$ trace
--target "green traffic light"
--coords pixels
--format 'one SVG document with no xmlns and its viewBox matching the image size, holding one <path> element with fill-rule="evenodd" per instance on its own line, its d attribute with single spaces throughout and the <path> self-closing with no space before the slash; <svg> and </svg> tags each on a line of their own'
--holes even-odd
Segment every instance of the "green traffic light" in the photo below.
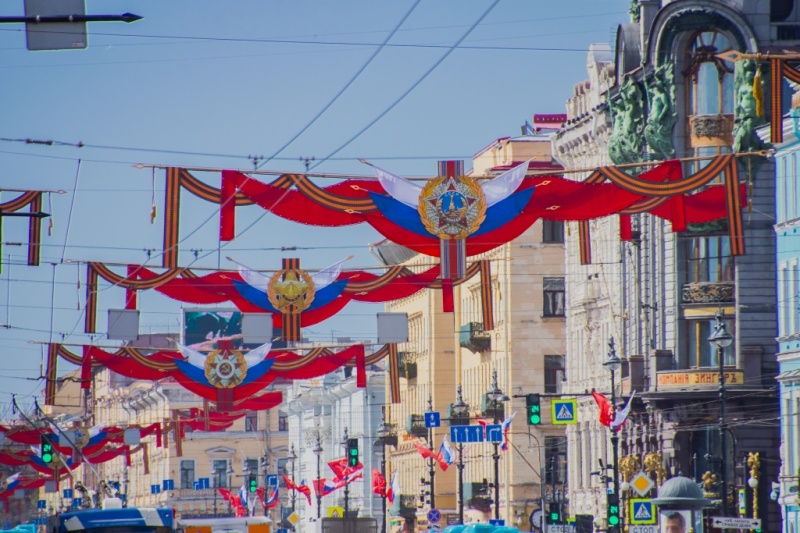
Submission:
<svg viewBox="0 0 800 533">
<path fill-rule="evenodd" d="M 558 513 L 551 513 L 550 515 L 550 519 L 552 523 L 556 523 L 559 519 L 559 517 Z"/>
<path fill-rule="evenodd" d="M 541 424 L 541 416 L 537 414 L 531 414 L 530 419 L 531 424 L 533 425 L 537 425 Z"/>
<path fill-rule="evenodd" d="M 42 461 L 45 463 L 51 463 L 52 461 L 52 455 L 48 453 L 42 455 Z"/>
<path fill-rule="evenodd" d="M 620 521 L 619 517 L 614 515 L 610 515 L 608 519 L 608 524 L 614 526 L 619 525 Z"/>
</svg>

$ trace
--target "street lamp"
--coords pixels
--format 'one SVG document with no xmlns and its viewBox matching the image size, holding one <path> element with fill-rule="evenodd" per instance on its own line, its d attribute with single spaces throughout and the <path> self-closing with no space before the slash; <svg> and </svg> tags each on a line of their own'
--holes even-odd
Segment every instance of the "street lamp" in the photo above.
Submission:
<svg viewBox="0 0 800 533">
<path fill-rule="evenodd" d="M 316 445 L 312 451 L 317 457 L 317 481 L 315 485 L 315 490 L 317 502 L 317 520 L 321 519 L 321 504 L 322 500 L 321 487 L 321 458 L 323 451 L 320 434 L 318 432 L 316 439 Z"/>
<path fill-rule="evenodd" d="M 509 400 L 509 397 L 502 392 L 498 385 L 497 378 L 497 370 L 494 369 L 492 375 L 492 383 L 490 388 L 486 393 L 487 398 L 492 401 L 493 413 L 493 419 L 495 425 L 498 421 L 498 404 Z M 499 520 L 499 461 L 500 457 L 499 452 L 499 443 L 493 443 L 494 451 L 492 457 L 494 461 L 494 481 L 495 519 Z"/>
<path fill-rule="evenodd" d="M 458 473 L 458 485 L 459 523 L 464 524 L 464 498 L 463 489 L 464 485 L 463 474 L 464 467 L 463 458 L 463 443 L 458 442 L 458 461 L 457 465 Z M 469 424 L 469 406 L 463 401 L 462 394 L 462 386 L 459 384 L 457 388 L 457 396 L 456 401 L 451 408 L 451 416 L 459 421 L 459 425 L 465 418 Z M 453 424 L 451 419 L 451 425 Z"/>
<path fill-rule="evenodd" d="M 298 457 L 295 452 L 294 442 L 291 445 L 289 454 L 287 458 L 291 465 L 291 469 L 292 481 L 294 484 L 295 478 L 295 463 Z M 291 500 L 291 508 L 293 514 L 296 510 L 296 495 L 297 489 L 292 491 Z M 295 531 L 295 527 L 296 526 L 292 525 L 292 530 Z"/>
<path fill-rule="evenodd" d="M 349 516 L 349 481 L 346 474 L 345 476 L 344 493 L 345 498 L 344 503 L 344 518 L 346 524 Z M 348 444 L 349 442 L 349 436 L 347 426 L 344 429 L 344 435 L 343 439 L 341 443 L 345 449 L 349 466 L 350 457 Z"/>
<path fill-rule="evenodd" d="M 265 452 L 261 459 L 260 463 L 262 468 L 262 472 L 264 477 L 264 504 L 263 506 L 264 516 L 269 516 L 269 511 L 266 502 L 270 496 L 267 493 L 268 486 L 267 482 L 267 478 L 269 474 L 269 468 L 270 464 L 269 459 L 269 450 L 265 448 Z M 247 468 L 247 465 L 244 466 Z"/>
<path fill-rule="evenodd" d="M 380 439 L 382 451 L 381 468 L 381 474 L 384 480 L 386 480 L 386 450 L 387 440 L 391 441 L 394 434 L 392 426 L 386 423 L 385 412 L 385 405 L 382 411 L 382 421 L 376 432 L 377 437 Z M 382 533 L 386 533 L 387 529 L 387 513 L 385 493 L 382 502 Z"/>
<path fill-rule="evenodd" d="M 232 460 L 228 462 L 228 466 L 226 471 L 227 477 L 227 486 L 228 490 L 233 490 L 232 481 L 232 477 L 234 473 L 232 464 Z M 232 511 L 232 505 L 229 499 L 229 512 Z"/>
<path fill-rule="evenodd" d="M 609 350 L 606 361 L 602 365 L 609 369 L 611 374 L 611 392 L 612 422 L 616 413 L 615 374 L 621 367 L 621 360 L 616 353 L 614 338 L 611 337 L 608 344 Z M 619 434 L 610 426 L 613 456 L 613 493 L 617 502 L 619 501 L 620 492 L 619 481 L 619 461 L 618 457 L 619 449 Z M 622 524 L 619 524 L 619 530 L 622 531 Z"/>
<path fill-rule="evenodd" d="M 430 509 L 436 509 L 435 500 L 435 464 L 434 455 L 435 455 L 433 439 L 433 428 L 431 427 L 427 429 L 428 444 L 431 454 L 428 460 L 429 472 L 430 498 Z M 433 411 L 432 397 L 429 393 L 428 404 L 428 411 L 431 412 Z"/>
<path fill-rule="evenodd" d="M 732 334 L 727 331 L 727 327 L 724 321 L 722 312 L 718 312 L 715 317 L 715 323 L 714 330 L 708 339 L 711 346 L 715 349 L 718 361 L 719 378 L 719 398 L 720 402 L 719 419 L 720 445 L 721 449 L 720 455 L 722 467 L 720 472 L 721 478 L 722 497 L 721 508 L 722 516 L 727 516 L 727 440 L 726 435 L 727 431 L 726 418 L 726 393 L 724 367 L 724 349 L 731 345 L 734 339 Z"/>
</svg>

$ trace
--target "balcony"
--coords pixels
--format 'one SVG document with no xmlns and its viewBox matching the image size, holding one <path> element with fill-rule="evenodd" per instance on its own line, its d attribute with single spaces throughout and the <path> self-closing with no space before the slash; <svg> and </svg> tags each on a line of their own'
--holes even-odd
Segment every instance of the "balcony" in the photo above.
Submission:
<svg viewBox="0 0 800 533">
<path fill-rule="evenodd" d="M 412 494 L 400 494 L 399 496 L 391 506 L 388 513 L 392 516 L 402 516 L 407 518 L 411 518 L 415 517 L 417 510 L 416 504 L 417 500 L 416 496 Z"/>
<path fill-rule="evenodd" d="M 416 353 L 410 352 L 398 352 L 398 373 L 399 377 L 407 379 L 415 379 L 417 376 L 417 372 Z"/>
<path fill-rule="evenodd" d="M 424 415 L 420 414 L 410 414 L 408 416 L 405 430 L 410 435 L 414 437 L 427 437 L 428 433 L 428 430 L 425 426 Z"/>
<path fill-rule="evenodd" d="M 460 346 L 476 353 L 482 352 L 490 349 L 491 345 L 491 333 L 484 330 L 483 323 L 479 322 L 470 322 L 460 327 L 460 338 L 459 340 Z"/>
<path fill-rule="evenodd" d="M 735 282 L 695 282 L 684 284 L 682 288 L 681 300 L 683 304 L 714 304 L 731 303 L 735 302 Z"/>
</svg>

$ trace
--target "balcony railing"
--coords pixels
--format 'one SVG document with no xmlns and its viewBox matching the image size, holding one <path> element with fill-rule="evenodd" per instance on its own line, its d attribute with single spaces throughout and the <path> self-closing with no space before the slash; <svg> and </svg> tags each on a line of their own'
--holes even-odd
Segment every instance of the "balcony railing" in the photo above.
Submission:
<svg viewBox="0 0 800 533">
<path fill-rule="evenodd" d="M 417 371 L 416 354 L 411 352 L 398 352 L 398 376 L 407 379 L 413 379 L 417 377 Z"/>
<path fill-rule="evenodd" d="M 428 430 L 425 426 L 424 415 L 420 414 L 409 414 L 406 425 L 406 432 L 410 435 L 417 437 L 426 437 L 428 433 Z"/>
<path fill-rule="evenodd" d="M 488 350 L 491 346 L 491 333 L 484 330 L 483 323 L 479 322 L 471 322 L 461 326 L 460 331 L 460 346 L 476 353 Z"/>
<path fill-rule="evenodd" d="M 710 304 L 731 303 L 735 302 L 735 282 L 695 282 L 684 284 L 682 288 L 682 304 Z"/>
</svg>

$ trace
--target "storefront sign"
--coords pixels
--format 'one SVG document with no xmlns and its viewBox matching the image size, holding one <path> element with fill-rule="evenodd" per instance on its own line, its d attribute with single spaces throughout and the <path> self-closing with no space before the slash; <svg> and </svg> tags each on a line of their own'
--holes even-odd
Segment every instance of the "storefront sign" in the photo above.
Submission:
<svg viewBox="0 0 800 533">
<path fill-rule="evenodd" d="M 685 387 L 715 385 L 719 383 L 719 372 L 700 372 L 688 371 L 682 372 L 658 372 L 658 388 Z M 742 385 L 744 381 L 743 371 L 724 371 L 725 383 L 729 385 Z"/>
</svg>

